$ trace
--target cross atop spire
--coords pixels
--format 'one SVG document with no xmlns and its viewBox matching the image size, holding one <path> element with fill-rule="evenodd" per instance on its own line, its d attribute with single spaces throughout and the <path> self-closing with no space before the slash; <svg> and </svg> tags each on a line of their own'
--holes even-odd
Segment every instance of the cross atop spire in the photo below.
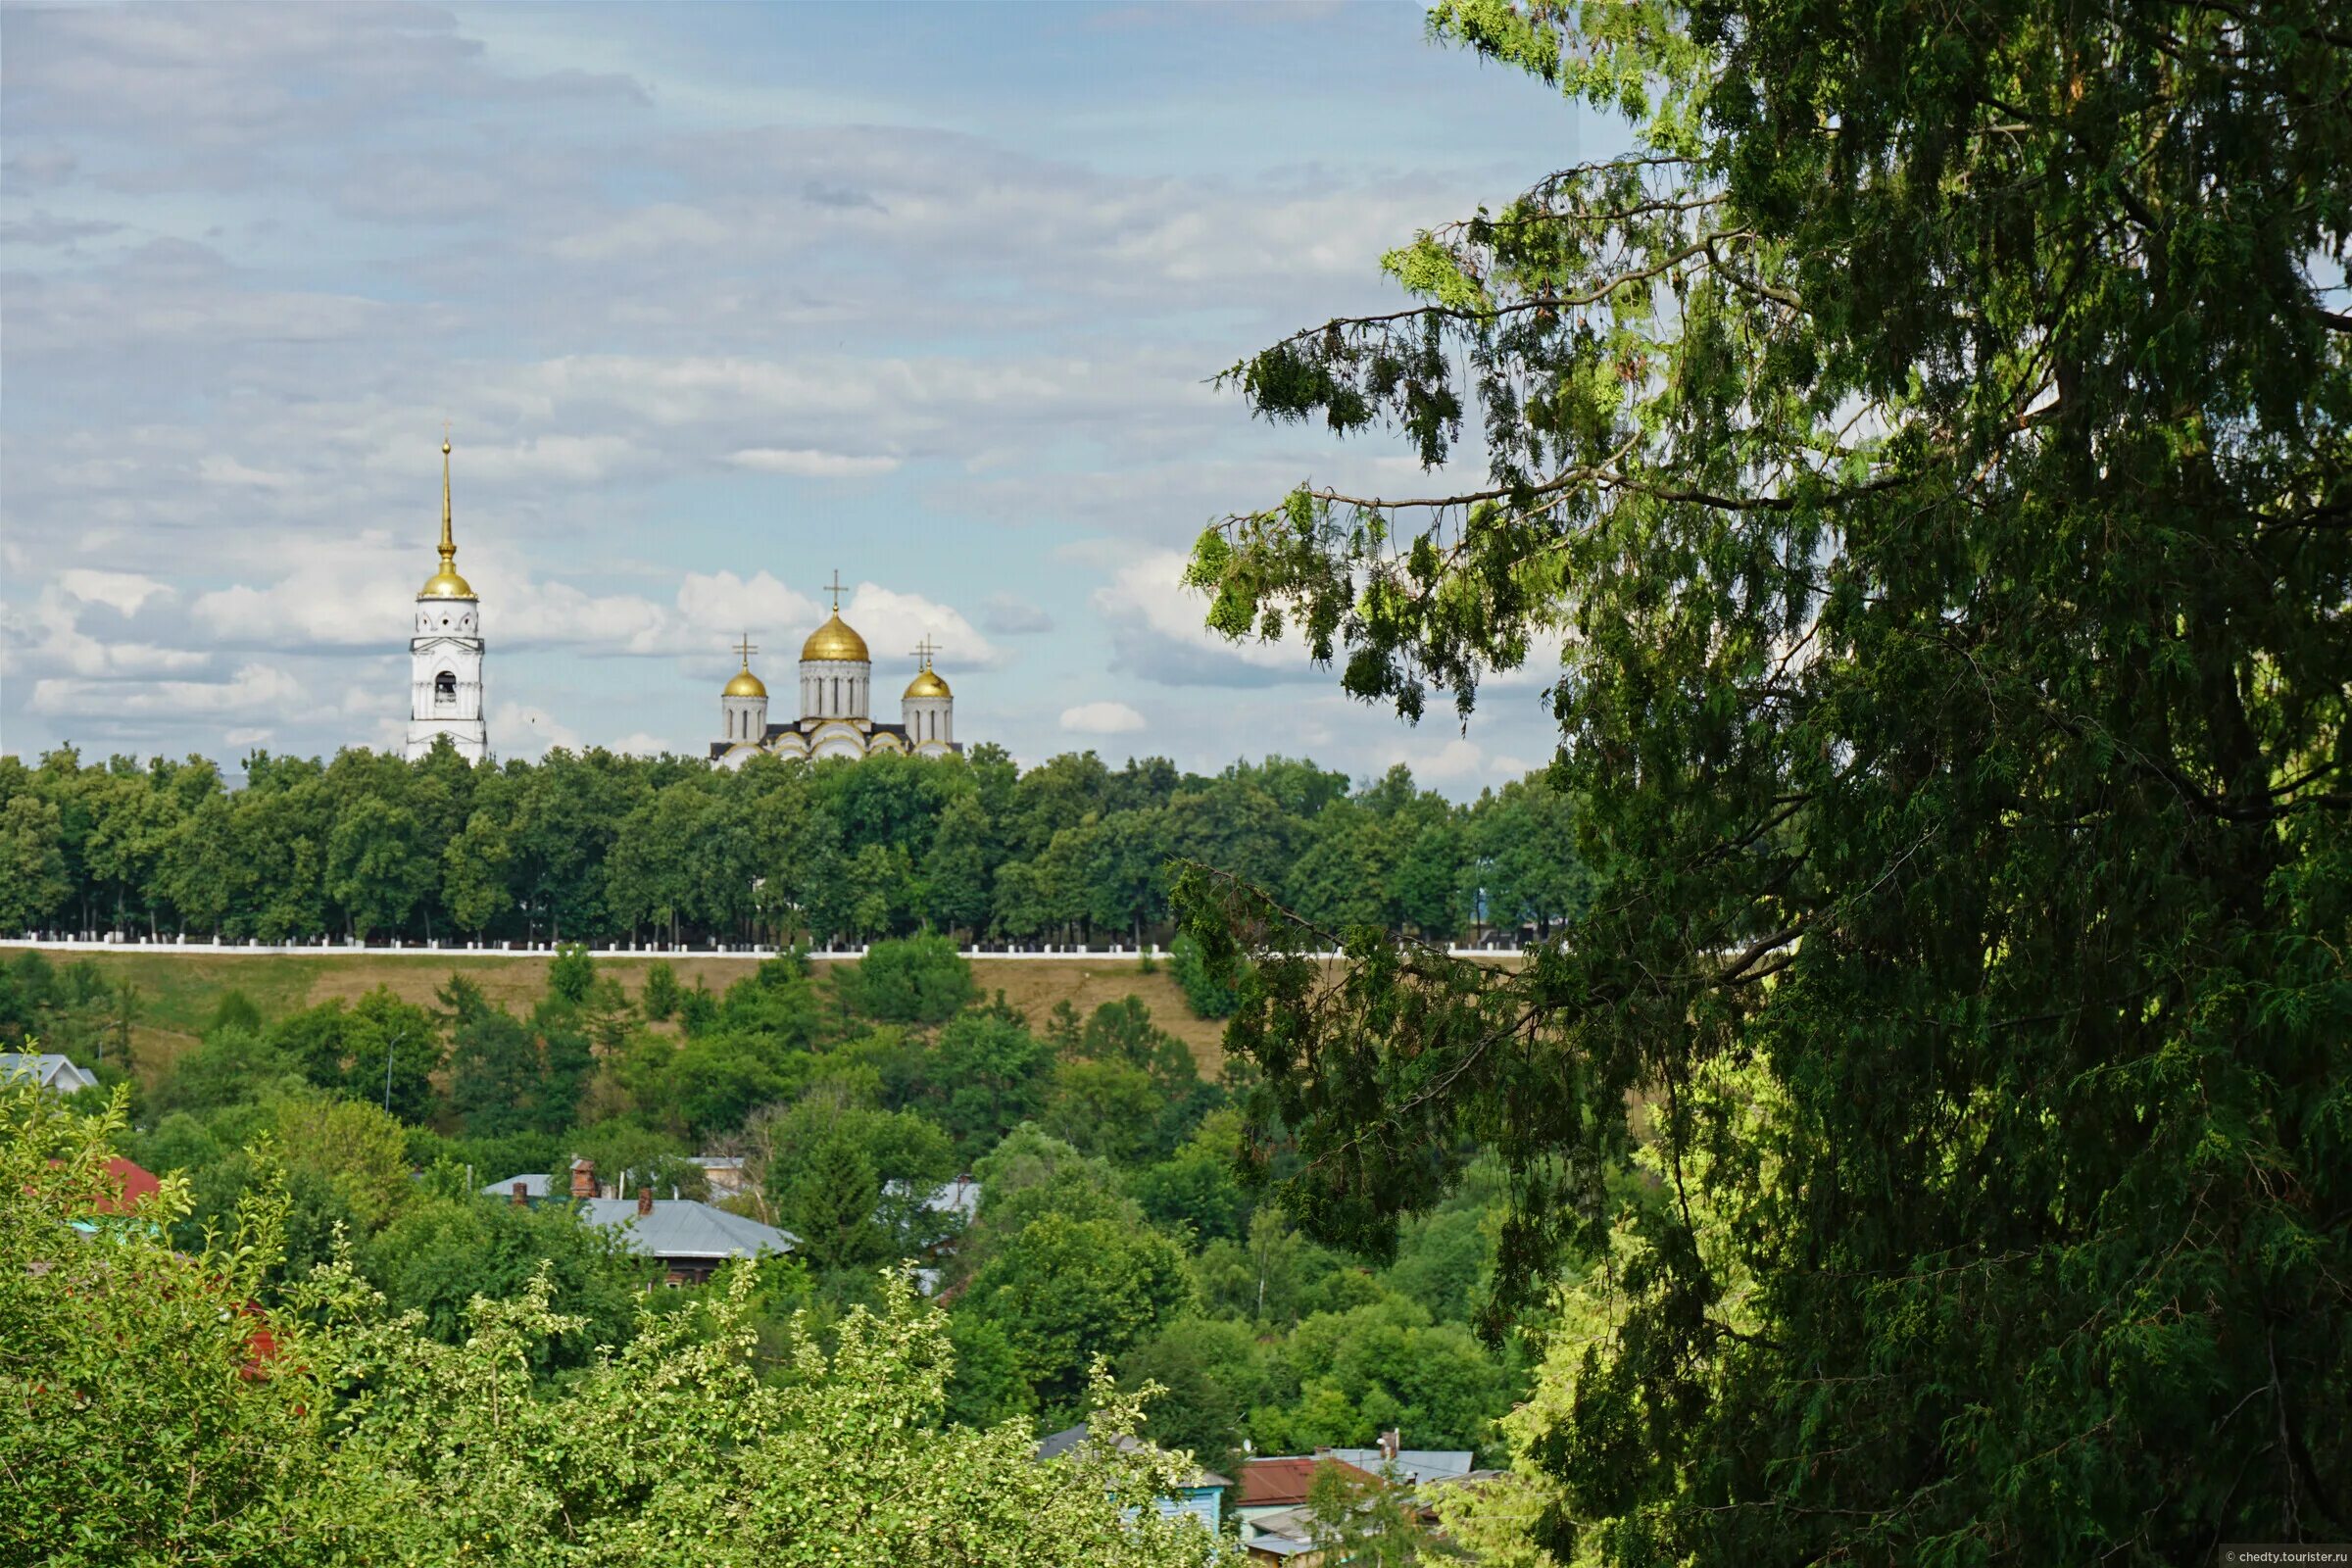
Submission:
<svg viewBox="0 0 2352 1568">
<path fill-rule="evenodd" d="M 911 652 L 919 660 L 919 667 L 928 671 L 932 666 L 934 656 L 943 650 L 926 633 Z"/>
<path fill-rule="evenodd" d="M 747 630 L 737 648 L 742 660 L 744 670 L 749 671 L 749 658 L 758 651 L 757 646 L 750 644 Z"/>
<path fill-rule="evenodd" d="M 442 449 L 444 460 L 444 489 L 439 553 L 444 573 L 453 570 L 455 551 L 453 531 L 450 475 L 450 456 L 452 449 L 449 437 L 449 424 L 445 419 L 445 437 Z"/>
<path fill-rule="evenodd" d="M 833 572 L 829 587 L 832 598 L 832 612 L 838 615 L 842 586 L 837 567 Z"/>
</svg>

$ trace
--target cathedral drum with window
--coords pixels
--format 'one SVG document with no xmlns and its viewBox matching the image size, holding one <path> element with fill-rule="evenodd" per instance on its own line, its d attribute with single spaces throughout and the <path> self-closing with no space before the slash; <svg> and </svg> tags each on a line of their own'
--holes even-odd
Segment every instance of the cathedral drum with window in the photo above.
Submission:
<svg viewBox="0 0 2352 1568">
<path fill-rule="evenodd" d="M 740 645 L 741 670 L 724 686 L 721 699 L 722 738 L 710 744 L 713 764 L 734 769 L 757 754 L 812 759 L 884 755 L 943 756 L 961 751 L 954 736 L 952 690 L 931 665 L 936 650 L 927 639 L 917 648 L 918 670 L 903 694 L 900 723 L 876 722 L 871 713 L 872 660 L 865 640 L 840 617 L 838 578 L 830 616 L 805 641 L 799 666 L 800 718 L 794 723 L 767 722 L 767 690 L 749 665 L 754 649 L 748 638 Z"/>
<path fill-rule="evenodd" d="M 412 760 L 427 755 L 438 740 L 448 738 L 460 756 L 470 761 L 482 760 L 489 755 L 483 711 L 483 642 L 478 599 L 470 585 L 456 571 L 450 490 L 450 443 L 444 439 L 444 486 L 438 569 L 418 590 L 412 641 L 412 703 L 404 753 Z"/>
</svg>

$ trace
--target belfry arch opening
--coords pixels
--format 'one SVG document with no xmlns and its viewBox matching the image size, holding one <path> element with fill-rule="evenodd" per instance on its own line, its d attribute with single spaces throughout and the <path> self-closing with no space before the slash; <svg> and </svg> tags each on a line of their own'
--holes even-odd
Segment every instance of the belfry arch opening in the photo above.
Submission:
<svg viewBox="0 0 2352 1568">
<path fill-rule="evenodd" d="M 443 670 L 436 675 L 434 683 L 434 700 L 437 705 L 454 705 L 457 698 L 457 682 L 453 671 Z"/>
</svg>

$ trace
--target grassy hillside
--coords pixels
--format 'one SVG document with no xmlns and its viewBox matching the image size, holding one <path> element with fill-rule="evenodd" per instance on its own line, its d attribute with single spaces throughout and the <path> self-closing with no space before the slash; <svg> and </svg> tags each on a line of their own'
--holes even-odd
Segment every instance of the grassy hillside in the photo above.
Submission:
<svg viewBox="0 0 2352 1568">
<path fill-rule="evenodd" d="M 403 1000 L 432 1005 L 435 991 L 453 970 L 466 973 L 493 1000 L 520 1012 L 545 993 L 550 956 L 544 955 L 407 956 L 360 953 L 306 956 L 159 952 L 87 954 L 51 952 L 59 964 L 88 957 L 113 985 L 126 978 L 139 989 L 139 1023 L 133 1038 L 142 1076 L 151 1079 L 193 1043 L 225 991 L 239 989 L 269 1018 L 334 998 L 354 999 L 382 984 Z M 1067 1000 L 1083 1016 L 1102 1004 L 1134 995 L 1150 1005 L 1155 1023 L 1186 1042 L 1204 1077 L 1216 1074 L 1223 1023 L 1193 1018 L 1164 962 L 1148 974 L 1132 960 L 1076 957 L 1065 959 L 976 959 L 971 966 L 983 993 L 1002 992 L 1040 1026 L 1057 1002 Z M 751 971 L 750 957 L 688 956 L 670 959 L 681 983 L 720 990 Z M 598 959 L 599 972 L 616 977 L 634 997 L 655 958 Z M 834 963 L 819 963 L 820 978 Z"/>
</svg>

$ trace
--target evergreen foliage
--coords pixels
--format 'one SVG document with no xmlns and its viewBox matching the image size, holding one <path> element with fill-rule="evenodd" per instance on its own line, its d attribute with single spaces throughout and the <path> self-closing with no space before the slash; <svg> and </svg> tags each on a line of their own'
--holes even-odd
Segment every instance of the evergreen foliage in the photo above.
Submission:
<svg viewBox="0 0 2352 1568">
<path fill-rule="evenodd" d="M 1797 0 L 1674 6 L 1444 0 L 1434 30 L 1634 123 L 1636 153 L 1556 171 L 1505 206 L 1428 232 L 1387 259 L 1411 307 L 1314 326 L 1237 366 L 1231 380 L 1264 416 L 1396 433 L 1434 468 L 1475 424 L 1489 479 L 1400 503 L 1307 488 L 1202 536 L 1192 568 L 1228 635 L 1298 631 L 1352 694 L 1415 714 L 1563 638 L 1551 795 L 1573 810 L 1586 882 L 1522 878 L 1521 910 L 1553 929 L 1520 971 L 1483 969 L 1284 901 L 1280 882 L 1195 871 L 1178 892 L 1214 969 L 1251 950 L 1256 974 L 1228 1039 L 1264 1073 L 1260 1157 L 1291 1162 L 1287 1200 L 1316 1236 L 1379 1251 L 1485 1145 L 1506 1171 L 1500 1304 L 1542 1302 L 1595 1258 L 1520 1450 L 1540 1507 L 1518 1542 L 1577 1562 L 2202 1562 L 2217 1541 L 2339 1540 L 2352 1532 L 2352 802 L 2345 708 L 2352 685 L 2352 323 L 2339 308 L 2352 216 L 2352 36 L 2324 3 L 1843 6 Z M 1660 1200 L 1628 1202 L 1611 1180 L 1642 1143 Z M 1299 956 L 1343 937 L 1344 975 Z"/>
</svg>

